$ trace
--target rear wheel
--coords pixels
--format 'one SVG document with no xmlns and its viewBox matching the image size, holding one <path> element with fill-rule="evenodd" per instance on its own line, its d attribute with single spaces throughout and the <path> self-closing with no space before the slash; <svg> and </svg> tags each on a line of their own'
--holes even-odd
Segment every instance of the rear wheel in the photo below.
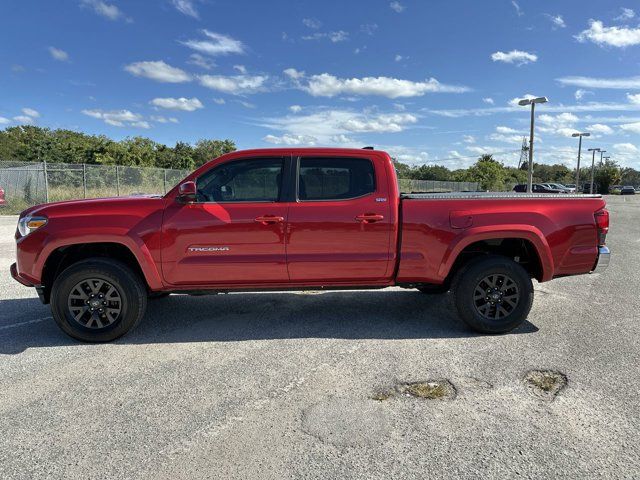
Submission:
<svg viewBox="0 0 640 480">
<path fill-rule="evenodd" d="M 53 317 L 61 329 L 73 338 L 88 342 L 107 342 L 122 336 L 136 326 L 143 317 L 147 300 L 146 289 L 139 277 L 121 262 L 98 258 L 93 258 L 76 263 L 64 270 L 55 280 L 51 294 L 51 305 Z"/>
<path fill-rule="evenodd" d="M 521 325 L 527 317 L 532 305 L 534 295 L 531 278 L 521 265 L 506 257 L 491 255 L 473 260 L 457 274 L 452 287 L 456 308 L 461 318 L 471 329 L 483 333 L 505 333 Z"/>
</svg>

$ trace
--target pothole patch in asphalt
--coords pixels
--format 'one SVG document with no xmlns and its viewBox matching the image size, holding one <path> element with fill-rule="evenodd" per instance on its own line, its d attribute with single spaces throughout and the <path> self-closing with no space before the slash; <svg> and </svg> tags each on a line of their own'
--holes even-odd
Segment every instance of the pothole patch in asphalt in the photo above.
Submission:
<svg viewBox="0 0 640 480">
<path fill-rule="evenodd" d="M 457 394 L 456 389 L 452 383 L 446 379 L 435 379 L 425 381 L 404 383 L 398 384 L 393 388 L 381 389 L 376 391 L 370 398 L 381 402 L 392 398 L 396 396 L 400 396 L 416 398 L 426 400 L 451 400 L 455 398 Z"/>
<path fill-rule="evenodd" d="M 538 398 L 548 401 L 553 401 L 560 391 L 565 388 L 568 382 L 566 375 L 560 372 L 552 370 L 531 370 L 525 375 L 524 380 L 528 388 L 529 392 Z"/>
<path fill-rule="evenodd" d="M 381 405 L 369 402 L 330 397 L 324 401 L 309 407 L 303 410 L 302 421 L 302 431 L 320 440 L 340 447 L 349 446 L 377 445 L 389 438 L 393 425 L 393 421 L 389 411 Z"/>
</svg>

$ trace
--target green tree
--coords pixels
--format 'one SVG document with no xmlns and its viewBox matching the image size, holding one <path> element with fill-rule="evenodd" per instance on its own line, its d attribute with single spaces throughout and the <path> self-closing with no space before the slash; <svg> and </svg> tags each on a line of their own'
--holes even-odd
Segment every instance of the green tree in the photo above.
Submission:
<svg viewBox="0 0 640 480">
<path fill-rule="evenodd" d="M 504 190 L 507 177 L 504 165 L 500 162 L 494 159 L 492 155 L 484 154 L 478 159 L 476 163 L 459 176 L 460 181 L 479 182 L 481 190 L 496 191 L 500 191 Z"/>
<path fill-rule="evenodd" d="M 223 154 L 231 152 L 236 150 L 236 146 L 234 142 L 228 139 L 224 140 L 213 140 L 201 139 L 196 142 L 194 149 L 193 157 L 196 168 L 211 160 L 218 157 Z"/>
<path fill-rule="evenodd" d="M 622 176 L 622 172 L 616 161 L 609 159 L 604 161 L 603 165 L 597 168 L 594 174 L 594 181 L 598 186 L 600 193 L 609 193 L 609 186 L 619 183 Z"/>
</svg>

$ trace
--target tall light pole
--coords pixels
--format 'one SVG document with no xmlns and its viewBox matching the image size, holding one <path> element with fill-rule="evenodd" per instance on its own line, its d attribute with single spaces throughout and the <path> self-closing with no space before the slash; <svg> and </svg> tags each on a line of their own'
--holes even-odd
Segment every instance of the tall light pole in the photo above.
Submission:
<svg viewBox="0 0 640 480">
<path fill-rule="evenodd" d="M 548 101 L 547 97 L 539 97 L 531 99 L 523 99 L 518 102 L 519 106 L 524 106 L 531 105 L 530 139 L 529 150 L 528 177 L 528 185 L 527 190 L 530 194 L 532 192 L 533 174 L 533 155 L 534 133 L 534 118 L 535 104 L 540 103 L 545 103 Z"/>
<path fill-rule="evenodd" d="M 579 185 L 580 169 L 581 151 L 582 137 L 589 137 L 591 133 L 585 132 L 583 133 L 574 133 L 573 132 L 572 137 L 579 137 L 578 159 L 577 160 L 576 183 L 576 194 L 580 188 Z"/>
<path fill-rule="evenodd" d="M 601 150 L 600 153 L 600 162 L 599 166 L 601 167 L 603 163 L 603 154 L 607 151 L 605 150 Z"/>
<path fill-rule="evenodd" d="M 600 148 L 591 148 L 593 149 L 588 149 L 588 151 L 592 152 L 592 160 L 591 173 L 590 194 L 593 194 L 594 186 L 594 171 L 595 157 L 595 153 L 600 151 Z"/>
</svg>

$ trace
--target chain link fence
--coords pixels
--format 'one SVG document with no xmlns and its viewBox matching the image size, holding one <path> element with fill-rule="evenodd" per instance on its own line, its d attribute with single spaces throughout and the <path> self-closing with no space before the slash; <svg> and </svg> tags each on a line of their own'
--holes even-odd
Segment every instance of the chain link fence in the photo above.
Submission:
<svg viewBox="0 0 640 480">
<path fill-rule="evenodd" d="M 30 206 L 42 203 L 64 200 L 145 194 L 162 194 L 167 192 L 190 172 L 184 170 L 106 165 L 17 162 L 0 160 L 0 188 L 4 189 L 6 204 L 3 213 L 17 213 Z"/>
<path fill-rule="evenodd" d="M 479 182 L 463 182 L 445 181 L 425 180 L 399 179 L 399 186 L 401 193 L 438 193 L 461 192 L 474 192 L 479 191 L 480 187 Z"/>
<path fill-rule="evenodd" d="M 107 165 L 53 163 L 38 163 L 0 160 L 0 188 L 4 189 L 6 204 L 1 213 L 14 214 L 36 204 L 56 201 L 89 198 L 96 198 L 142 194 L 164 194 L 188 174 L 188 170 L 169 169 Z M 401 193 L 422 193 L 478 191 L 480 185 L 476 182 L 454 182 L 423 180 L 399 179 Z"/>
</svg>

